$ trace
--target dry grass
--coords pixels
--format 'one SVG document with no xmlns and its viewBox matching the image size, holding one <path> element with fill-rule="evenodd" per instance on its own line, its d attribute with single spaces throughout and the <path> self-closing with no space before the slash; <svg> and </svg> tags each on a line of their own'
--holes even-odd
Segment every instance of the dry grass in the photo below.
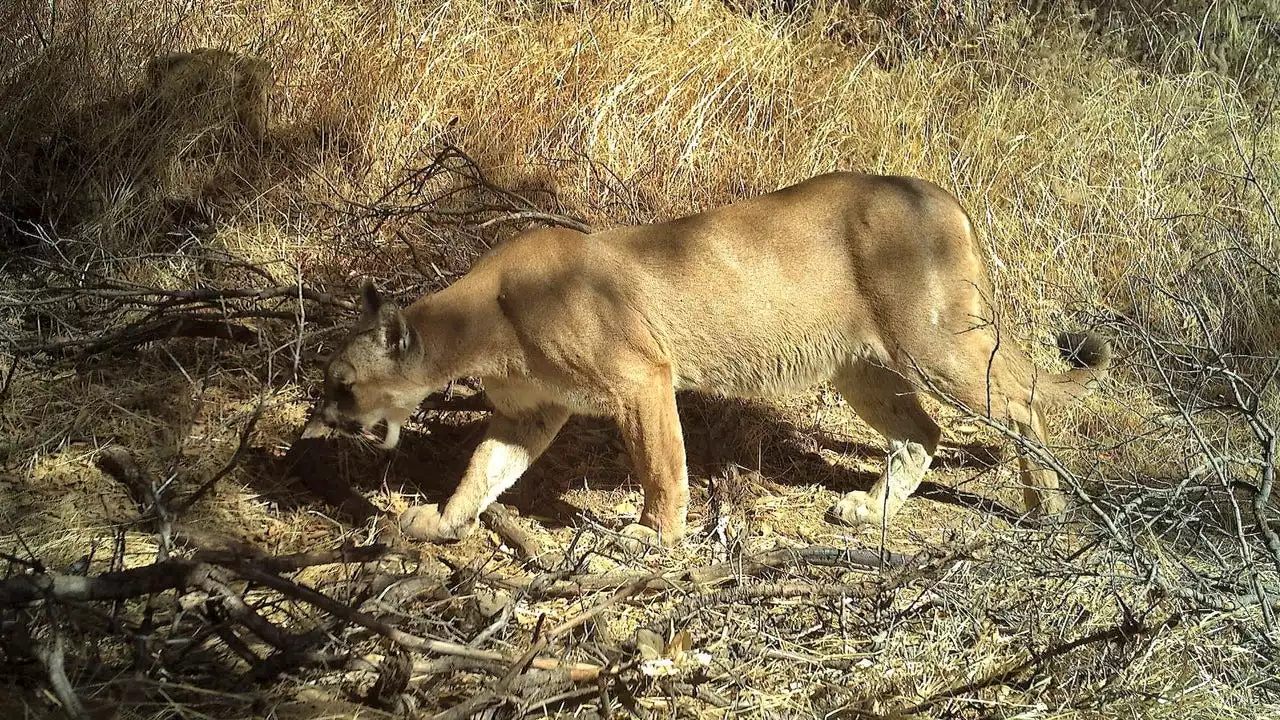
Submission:
<svg viewBox="0 0 1280 720">
<path fill-rule="evenodd" d="M 130 500 L 93 465 L 104 443 L 127 445 L 157 474 L 193 487 L 232 457 L 242 425 L 264 403 L 250 457 L 189 515 L 194 524 L 236 533 L 272 552 L 298 551 L 352 532 L 284 481 L 279 456 L 300 423 L 335 317 L 257 321 L 265 339 L 256 348 L 187 339 L 87 359 L 14 355 L 12 348 L 83 333 L 85 312 L 111 302 L 33 304 L 60 281 L 32 262 L 60 263 L 103 276 L 165 288 L 261 286 L 263 279 L 225 257 L 258 263 L 281 285 L 298 280 L 342 294 L 367 274 L 409 295 L 442 286 L 517 225 L 475 228 L 412 215 L 374 226 L 352 220 L 353 203 L 370 203 L 448 142 L 464 149 L 494 183 L 601 227 L 673 217 L 840 168 L 917 175 L 937 181 L 964 201 L 988 246 L 1007 326 L 1047 364 L 1055 353 L 1039 341 L 1061 327 L 1106 323 L 1122 340 L 1119 380 L 1060 425 L 1061 452 L 1108 514 L 1124 519 L 1145 558 L 1206 568 L 1248 565 L 1230 530 L 1236 490 L 1208 479 L 1183 484 L 1206 452 L 1169 403 L 1202 392 L 1205 376 L 1160 377 L 1174 354 L 1230 359 L 1243 373 L 1264 371 L 1280 357 L 1279 198 L 1280 129 L 1272 115 L 1276 28 L 1268 2 L 1238 3 L 1204 17 L 1175 1 L 1138 11 L 1119 2 L 1031 13 L 1034 3 L 761 3 L 524 0 L 92 3 L 52 7 L 32 0 L 0 12 L 17 31 L 0 36 L 0 243 L 12 254 L 0 283 L 0 549 L 58 569 L 116 542 L 126 566 L 154 560 L 155 537 L 130 525 Z M 950 571 L 865 599 L 792 600 L 706 609 L 688 621 L 696 646 L 712 653 L 716 688 L 748 716 L 876 716 L 918 707 L 921 717 L 1269 717 L 1277 713 L 1276 666 L 1258 654 L 1259 609 L 1197 613 L 1146 591 L 1139 569 L 1108 543 L 1074 556 L 959 495 L 938 487 L 912 504 L 886 539 L 892 549 L 977 547 Z M 878 472 L 878 439 L 824 390 L 769 407 L 691 399 L 682 407 L 701 509 L 711 479 L 744 552 L 796 544 L 876 545 L 878 533 L 849 534 L 820 520 L 821 507 Z M 556 546 L 568 547 L 583 522 L 615 528 L 639 501 L 612 427 L 576 421 L 513 496 Z M 266 136 L 248 141 L 144 91 L 144 64 L 157 54 L 206 46 L 258 56 L 275 70 Z M 392 459 L 352 450 L 346 469 L 381 507 L 401 508 L 421 484 L 437 495 L 451 483 L 478 431 L 474 418 L 430 418 Z M 87 694 L 116 699 L 136 717 L 165 717 L 207 701 L 222 718 L 297 711 L 293 681 L 255 691 L 257 706 L 216 687 L 177 693 L 152 674 L 120 698 L 107 680 L 82 667 Z M 994 435 L 953 434 L 936 480 L 1017 507 L 1009 469 L 961 447 Z M 1196 415 L 1231 477 L 1257 482 L 1257 454 L 1237 418 Z M 734 551 L 708 539 L 659 559 L 611 560 L 593 541 L 576 551 L 595 569 L 691 567 Z M 979 690 L 965 684 L 998 676 L 1059 643 L 1132 622 L 1153 630 L 1063 655 Z M 672 591 L 619 607 L 606 623 L 620 639 L 669 613 L 681 595 Z M 529 600 L 497 643 L 520 651 L 540 612 L 561 620 L 582 606 Z M 484 533 L 442 553 L 461 565 L 488 556 L 494 572 L 513 566 Z M 460 675 L 424 693 L 441 708 L 469 694 L 473 677 Z M 301 673 L 342 697 L 370 678 Z M 795 578 L 820 585 L 848 581 L 849 573 L 808 569 Z M 390 199 L 407 205 L 451 187 L 445 180 Z M 684 697 L 678 712 L 721 717 L 727 713 Z M 1261 394 L 1259 415 L 1275 423 L 1279 403 L 1273 390 Z M 656 684 L 633 689 L 662 713 L 664 691 Z"/>
</svg>

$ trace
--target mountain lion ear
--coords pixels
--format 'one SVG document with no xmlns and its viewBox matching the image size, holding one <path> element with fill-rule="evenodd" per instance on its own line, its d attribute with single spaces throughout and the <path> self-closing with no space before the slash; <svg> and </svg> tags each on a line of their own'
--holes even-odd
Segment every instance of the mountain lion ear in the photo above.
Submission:
<svg viewBox="0 0 1280 720">
<path fill-rule="evenodd" d="M 405 318 L 399 307 L 393 302 L 389 301 L 382 304 L 378 312 L 378 323 L 385 346 L 390 351 L 403 353 L 409 349 L 412 339 L 411 331 Z"/>
<path fill-rule="evenodd" d="M 405 318 L 398 305 L 392 300 L 385 300 L 370 280 L 365 280 L 361 288 L 362 304 L 365 317 L 374 319 L 385 348 L 390 351 L 401 352 L 408 350 L 412 342 L 411 331 Z"/>
<path fill-rule="evenodd" d="M 373 316 L 378 314 L 383 305 L 383 299 L 371 280 L 365 280 L 362 285 L 361 290 L 361 294 L 363 305 L 363 311 L 366 316 Z"/>
</svg>

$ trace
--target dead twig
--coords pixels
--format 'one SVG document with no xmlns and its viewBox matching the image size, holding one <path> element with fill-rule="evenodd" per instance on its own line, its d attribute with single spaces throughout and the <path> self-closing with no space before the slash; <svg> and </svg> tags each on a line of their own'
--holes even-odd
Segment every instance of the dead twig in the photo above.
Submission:
<svg viewBox="0 0 1280 720">
<path fill-rule="evenodd" d="M 767 583 L 734 587 L 706 594 L 687 597 L 679 603 L 670 615 L 670 619 L 687 618 L 703 609 L 721 605 L 750 603 L 762 600 L 802 598 L 818 598 L 868 595 L 879 589 L 880 584 L 874 581 L 856 583 L 845 583 L 830 585 L 816 585 L 809 583 L 790 582 L 786 583 Z M 652 624 L 651 628 L 660 629 L 669 625 L 667 621 Z"/>
<path fill-rule="evenodd" d="M 516 550 L 516 554 L 520 559 L 534 563 L 543 569 L 547 569 L 542 559 L 543 551 L 535 538 L 516 521 L 518 514 L 514 509 L 500 503 L 493 503 L 481 513 L 481 519 L 509 545 Z"/>
<path fill-rule="evenodd" d="M 380 556 L 386 550 L 380 545 L 346 547 L 331 551 L 300 554 L 248 561 L 238 555 L 226 556 L 210 553 L 207 560 L 172 559 L 137 568 L 109 572 L 94 576 L 68 575 L 45 573 L 29 573 L 0 580 L 0 607 L 15 607 L 46 599 L 64 602 L 124 600 L 167 590 L 198 586 L 216 565 L 244 568 L 252 561 L 280 571 L 291 571 L 311 566 L 350 562 L 365 562 Z"/>
<path fill-rule="evenodd" d="M 347 207 L 341 224 L 346 234 L 352 234 L 349 225 L 364 224 L 364 228 L 353 234 L 365 236 L 377 235 L 388 222 L 414 216 L 425 218 L 438 224 L 453 225 L 469 224 L 474 231 L 484 230 L 500 224 L 533 222 L 572 229 L 587 234 L 594 232 L 594 228 L 582 219 L 541 209 L 522 194 L 492 182 L 469 155 L 456 145 L 446 141 L 426 165 L 405 171 L 404 175 L 372 201 L 365 203 L 349 198 L 343 199 Z M 446 182 L 446 188 L 423 198 L 430 185 Z M 459 204 L 459 198 L 466 195 L 478 195 L 480 200 L 467 204 Z M 392 200 L 400 195 L 414 201 L 398 205 Z"/>
<path fill-rule="evenodd" d="M 119 331 L 102 336 L 67 340 L 18 347 L 15 352 L 22 355 L 51 354 L 77 349 L 84 355 L 96 354 L 110 350 L 128 349 L 153 342 L 178 338 L 212 338 L 247 344 L 256 342 L 259 334 L 247 326 L 234 324 L 223 318 L 181 315 L 163 317 L 156 320 L 133 324 Z"/>
<path fill-rule="evenodd" d="M 232 567 L 237 574 L 247 579 L 314 606 L 336 617 L 366 628 L 409 650 L 462 657 L 499 663 L 509 663 L 510 659 L 500 653 L 478 650 L 454 643 L 418 637 L 402 631 L 388 623 L 345 605 L 312 589 L 264 571 L 254 566 L 243 564 Z M 592 679 L 602 670 L 599 666 L 582 663 L 569 663 L 549 658 L 533 657 L 527 662 L 540 669 L 550 670 L 563 669 L 576 679 Z"/>
<path fill-rule="evenodd" d="M 587 234 L 594 232 L 593 227 L 576 219 L 561 215 L 536 211 L 513 211 L 501 216 L 487 220 L 476 225 L 476 229 L 485 229 L 500 223 L 505 223 L 529 221 L 534 221 L 569 228 Z"/>
<path fill-rule="evenodd" d="M 709 585 L 727 579 L 748 577 L 790 566 L 809 565 L 863 571 L 875 571 L 898 567 L 909 567 L 924 558 L 891 552 L 882 554 L 878 551 L 824 546 L 811 546 L 770 551 L 759 555 L 734 559 L 704 566 L 656 575 L 646 574 L 620 573 L 569 575 L 553 572 L 527 577 L 508 577 L 483 574 L 477 577 L 485 583 L 506 589 L 523 591 L 534 597 L 576 597 L 589 592 L 613 589 L 642 582 L 642 591 L 666 590 L 674 585 Z"/>
<path fill-rule="evenodd" d="M 920 556 L 911 556 L 889 551 L 829 547 L 825 546 L 810 546 L 801 548 L 775 550 L 755 557 L 728 561 L 687 571 L 685 575 L 690 582 L 697 584 L 706 584 L 727 578 L 754 575 L 788 565 L 809 565 L 867 571 L 876 571 L 894 567 L 907 567 L 920 560 Z"/>
<path fill-rule="evenodd" d="M 264 618 L 246 603 L 241 595 L 230 588 L 224 580 L 218 577 L 216 573 L 211 570 L 188 576 L 193 586 L 203 590 L 216 599 L 222 610 L 264 641 L 279 650 L 287 652 L 298 644 L 298 639 L 283 630 Z"/>
<path fill-rule="evenodd" d="M 51 638 L 46 642 L 35 643 L 34 653 L 37 659 L 44 668 L 50 684 L 50 688 L 66 713 L 73 720 L 83 720 L 89 717 L 85 708 L 74 690 L 66 673 L 64 648 L 65 642 L 61 634 L 55 629 Z"/>
<path fill-rule="evenodd" d="M 189 495 L 176 502 L 172 512 L 176 516 L 181 515 L 198 501 L 214 487 L 220 480 L 228 475 L 238 465 L 249 448 L 251 436 L 265 409 L 264 398 L 260 397 L 257 405 L 241 430 L 237 446 L 231 458 L 214 474 Z"/>
<path fill-rule="evenodd" d="M 156 309 L 170 309 L 192 306 L 213 309 L 233 300 L 262 301 L 276 299 L 293 300 L 300 299 L 352 312 L 358 309 L 355 303 L 306 286 L 291 285 L 257 288 L 234 288 L 168 289 L 133 285 L 118 287 L 111 284 L 106 287 L 82 286 L 52 286 L 39 289 L 39 294 L 47 296 L 19 302 L 4 303 L 0 305 L 29 307 L 34 304 L 49 304 L 59 302 L 69 297 L 106 299 Z"/>
</svg>

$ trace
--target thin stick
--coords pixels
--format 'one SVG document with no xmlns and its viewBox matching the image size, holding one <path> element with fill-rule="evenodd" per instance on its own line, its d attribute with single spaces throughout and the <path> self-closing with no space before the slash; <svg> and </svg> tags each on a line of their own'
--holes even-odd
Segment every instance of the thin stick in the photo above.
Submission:
<svg viewBox="0 0 1280 720">
<path fill-rule="evenodd" d="M 236 573 L 245 578 L 312 605 L 344 620 L 363 626 L 407 649 L 501 663 L 511 663 L 510 659 L 500 653 L 478 650 L 454 643 L 418 637 L 400 630 L 389 624 L 343 604 L 317 591 L 269 573 L 250 565 L 234 566 Z M 567 671 L 572 679 L 593 679 L 602 670 L 599 666 L 581 663 L 566 663 L 550 658 L 531 657 L 527 662 L 538 669 Z"/>
<path fill-rule="evenodd" d="M 65 713 L 74 720 L 86 720 L 88 715 L 83 705 L 72 687 L 65 670 L 64 641 L 62 635 L 55 630 L 50 642 L 38 644 L 35 649 L 35 655 L 45 669 L 52 691 L 59 701 Z"/>
</svg>

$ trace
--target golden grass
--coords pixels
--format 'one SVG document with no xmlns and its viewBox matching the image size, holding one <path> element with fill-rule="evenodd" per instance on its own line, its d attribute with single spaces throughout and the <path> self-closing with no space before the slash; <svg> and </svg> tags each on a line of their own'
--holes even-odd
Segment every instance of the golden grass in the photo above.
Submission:
<svg viewBox="0 0 1280 720">
<path fill-rule="evenodd" d="M 1209 72 L 1164 77 L 1098 54 L 1080 32 L 1051 26 L 1030 31 L 1026 17 L 1015 16 L 984 34 L 984 57 L 955 62 L 926 54 L 881 71 L 873 58 L 878 48 L 844 45 L 830 38 L 841 13 L 742 15 L 714 2 L 583 3 L 568 10 L 543 10 L 538 3 L 461 1 L 431 9 L 405 3 L 246 3 L 182 12 L 179 5 L 94 7 L 79 23 L 90 50 L 81 79 L 52 104 L 70 110 L 96 99 L 82 94 L 129 91 L 149 51 L 210 45 L 254 52 L 278 70 L 271 119 L 278 137 L 317 136 L 318 149 L 236 208 L 238 217 L 219 227 L 214 239 L 236 248 L 305 253 L 282 238 L 307 232 L 314 218 L 297 204 L 366 193 L 417 160 L 443 134 L 457 141 L 500 181 L 533 180 L 557 191 L 562 202 L 602 225 L 665 218 L 772 189 L 837 167 L 918 175 L 938 181 L 965 201 L 994 250 L 997 281 L 1010 299 L 1012 318 L 1039 327 L 1057 327 L 1065 301 L 1125 308 L 1129 277 L 1166 281 L 1185 273 L 1190 262 L 1236 239 L 1214 237 L 1210 224 L 1223 221 L 1249 244 L 1263 243 L 1267 217 L 1231 176 L 1241 170 L 1235 140 L 1253 143 L 1265 156 L 1277 143 L 1275 126 L 1260 127 L 1229 81 Z M 104 207 L 95 224 L 98 242 L 133 244 L 139 237 L 113 238 L 110 231 L 135 205 L 123 188 L 129 168 L 113 167 L 91 192 Z M 1228 334 L 1276 347 L 1275 329 L 1246 314 L 1229 320 Z M 159 184 L 171 192 L 208 176 L 185 177 L 180 153 Z M 341 255 L 340 245 L 312 251 Z"/>
<path fill-rule="evenodd" d="M 39 28 L 0 37 L 0 124 L 9 150 L 0 161 L 0 211 L 37 206 L 63 239 L 35 245 L 103 273 L 173 288 L 244 280 L 202 262 L 198 249 L 214 247 L 341 292 L 369 272 L 401 288 L 440 283 L 401 272 L 410 259 L 394 230 L 447 271 L 464 269 L 481 244 L 411 220 L 359 241 L 335 228 L 331 205 L 369 200 L 447 140 L 466 150 L 499 185 L 551 189 L 562 206 L 601 227 L 673 217 L 838 169 L 919 175 L 959 195 L 988 245 L 1006 322 L 1046 364 L 1055 353 L 1038 342 L 1056 330 L 1110 315 L 1133 316 L 1175 338 L 1195 339 L 1201 331 L 1178 305 L 1151 293 L 1149 284 L 1172 288 L 1206 308 L 1210 335 L 1222 348 L 1273 359 L 1280 351 L 1280 309 L 1275 278 L 1241 258 L 1252 255 L 1274 270 L 1280 247 L 1272 210 L 1280 136 L 1252 63 L 1274 47 L 1237 28 L 1258 2 L 1234 8 L 1205 35 L 1223 47 L 1197 56 L 1182 13 L 1145 40 L 1135 63 L 1136 14 L 1078 21 L 1067 14 L 1032 16 L 1015 3 L 809 3 L 789 13 L 704 0 L 368 2 L 258 0 L 220 3 L 99 3 L 63 8 L 54 27 L 40 3 L 17 8 Z M 134 449 L 157 477 L 176 472 L 193 484 L 225 463 L 264 386 L 272 387 L 254 445 L 270 456 L 296 432 L 315 370 L 313 353 L 295 377 L 284 334 L 276 346 L 236 351 L 184 342 L 72 367 L 24 366 L 0 412 L 0 547 L 62 567 L 111 538 L 128 506 L 121 492 L 92 466 L 97 447 L 115 441 Z M 1018 567 L 1033 567 L 1036 540 L 981 514 L 919 500 L 888 539 L 895 550 L 997 538 L 967 569 L 934 590 L 951 598 L 879 640 L 865 617 L 852 632 L 798 636 L 831 617 L 804 603 L 757 607 L 777 646 L 831 658 L 875 648 L 874 661 L 848 676 L 765 659 L 733 666 L 757 716 L 803 716 L 845 703 L 880 714 L 1019 662 L 1044 638 L 1076 636 L 1121 620 L 1131 586 L 1109 580 L 1107 567 L 1092 578 L 1015 577 Z M 986 699 L 1021 717 L 1266 717 L 1269 707 L 1238 679 L 1251 661 L 1232 644 L 1234 618 L 1205 615 L 1164 634 L 1119 675 L 1107 675 L 1105 651 L 1080 667 L 1054 669 L 1068 688 L 1004 686 Z M 876 457 L 792 447 L 815 437 L 878 444 L 845 407 L 817 393 L 780 404 L 775 415 L 736 415 L 737 461 L 754 480 L 730 514 L 749 534 L 753 551 L 796 542 L 875 544 L 872 534 L 850 536 L 816 517 L 849 478 L 876 472 Z M 261 57 L 275 69 L 268 136 L 259 147 L 220 146 L 205 127 L 149 125 L 134 102 L 146 61 L 158 53 L 214 46 Z M 1086 467 L 1105 446 L 1101 474 L 1115 481 L 1163 477 L 1195 448 L 1183 432 L 1158 427 L 1163 392 L 1122 361 L 1119 382 L 1065 424 L 1093 443 L 1064 453 Z M 344 531 L 265 473 L 274 466 L 263 459 L 229 477 L 213 499 L 193 509 L 195 522 L 241 533 L 271 551 L 298 551 Z M 639 501 L 610 428 L 580 422 L 524 483 L 534 509 L 557 496 L 609 523 Z M 938 476 L 1014 505 L 1008 467 L 982 471 L 959 461 Z M 409 500 L 397 482 L 414 470 L 363 457 L 352 466 L 387 475 L 367 478 L 380 505 L 396 507 Z M 23 280 L 0 279 L 0 329 L 10 338 L 24 334 Z M 622 634 L 671 610 L 672 599 L 625 608 L 612 621 Z M 720 654 L 752 646 L 719 638 L 713 616 L 695 639 Z M 154 556 L 154 538 L 132 530 L 124 535 L 131 564 Z M 207 225 L 191 227 L 173 219 L 174 203 L 211 207 Z M 690 565 L 715 548 L 693 543 L 650 567 Z M 485 534 L 447 552 L 462 564 L 497 545 Z M 714 425 L 722 406 L 691 410 L 685 425 Z M 464 435 L 430 447 L 447 455 L 467 446 Z M 554 528 L 553 543 L 568 544 L 573 532 Z M 525 638 L 536 618 L 520 616 Z"/>
</svg>

